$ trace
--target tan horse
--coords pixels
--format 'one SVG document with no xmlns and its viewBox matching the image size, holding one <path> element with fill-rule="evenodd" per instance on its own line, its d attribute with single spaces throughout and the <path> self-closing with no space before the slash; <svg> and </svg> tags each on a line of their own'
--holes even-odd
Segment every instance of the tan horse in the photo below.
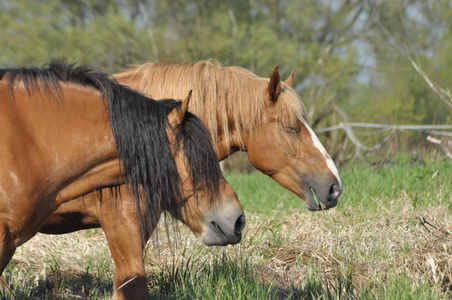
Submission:
<svg viewBox="0 0 452 300">
<path fill-rule="evenodd" d="M 339 197 L 342 192 L 342 184 L 335 165 L 306 121 L 302 102 L 292 87 L 293 73 L 283 84 L 276 66 L 271 73 L 270 79 L 260 78 L 247 70 L 239 67 L 222 67 L 215 61 L 202 61 L 195 64 L 169 64 L 149 63 L 113 76 L 120 82 L 155 99 L 168 97 L 182 98 L 181 89 L 189 88 L 195 91 L 190 110 L 202 120 L 210 132 L 214 143 L 215 150 L 220 160 L 237 151 L 246 151 L 253 166 L 271 177 L 283 186 L 290 190 L 306 201 L 306 207 L 311 210 L 321 209 L 314 200 L 312 189 L 326 209 L 336 206 Z"/>
<path fill-rule="evenodd" d="M 149 63 L 113 76 L 121 83 L 157 99 L 167 97 L 182 98 L 181 89 L 195 89 L 190 107 L 191 111 L 200 117 L 206 125 L 213 139 L 216 153 L 220 161 L 236 151 L 247 151 L 250 160 L 253 165 L 305 200 L 306 207 L 310 210 L 328 209 L 335 206 L 342 191 L 342 186 L 338 172 L 333 162 L 304 118 L 304 108 L 300 99 L 292 87 L 293 73 L 285 83 L 281 82 L 277 66 L 271 73 L 270 79 L 260 78 L 248 71 L 238 67 L 223 67 L 214 61 L 202 61 L 195 64 L 169 64 Z M 82 229 L 102 226 L 107 237 L 110 241 L 128 232 L 129 237 L 135 236 L 130 232 L 137 232 L 140 228 L 129 226 L 125 232 L 119 232 L 119 228 L 112 229 L 107 222 L 99 223 L 98 216 L 102 213 L 96 209 L 97 198 L 89 195 L 82 200 L 72 201 L 60 207 L 40 231 L 46 233 L 64 233 Z M 127 243 L 112 252 L 115 262 L 133 257 L 142 264 L 142 253 L 127 253 Z M 121 212 L 126 219 L 133 219 L 137 217 L 132 210 Z M 323 208 L 315 202 L 313 192 L 317 194 Z M 116 272 L 122 273 L 121 268 L 117 265 Z M 108 202 L 108 198 L 103 196 L 103 202 Z M 128 200 L 122 198 L 123 203 Z M 144 268 L 141 264 L 138 269 Z"/>
<path fill-rule="evenodd" d="M 122 235 L 108 240 L 111 248 L 127 243 L 127 251 L 141 255 L 143 240 L 154 228 L 163 210 L 185 222 L 194 232 L 199 233 L 206 244 L 234 244 L 239 242 L 244 224 L 243 211 L 235 193 L 222 176 L 209 134 L 197 117 L 187 112 L 188 97 L 182 103 L 168 100 L 156 102 L 111 81 L 107 75 L 86 67 L 78 67 L 55 61 L 45 68 L 0 69 L 0 126 L 2 134 L 0 140 L 0 275 L 13 256 L 15 249 L 33 236 L 61 204 L 90 193 L 88 197 L 105 198 L 108 202 L 96 201 L 93 209 L 102 213 L 95 215 L 101 224 L 120 232 L 131 226 L 137 236 Z M 127 278 L 121 278 L 122 273 L 115 273 L 115 283 L 118 288 L 117 297 L 146 298 L 144 269 L 135 268 L 143 263 L 132 256 L 129 261 L 115 262 L 126 269 Z M 130 182 L 129 188 L 107 189 L 100 194 L 94 190 L 121 185 Z M 119 192 L 127 201 L 115 199 Z M 129 220 L 127 214 L 143 217 Z M 118 286 L 126 281 L 130 282 L 123 287 Z"/>
</svg>

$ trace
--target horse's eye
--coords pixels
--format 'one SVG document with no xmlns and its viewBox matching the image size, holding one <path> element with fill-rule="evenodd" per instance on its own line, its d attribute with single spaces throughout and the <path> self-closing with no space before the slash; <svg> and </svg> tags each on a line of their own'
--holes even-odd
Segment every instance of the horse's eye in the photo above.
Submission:
<svg viewBox="0 0 452 300">
<path fill-rule="evenodd" d="M 282 126 L 282 129 L 288 133 L 291 134 L 297 134 L 300 130 L 301 129 L 291 126 Z"/>
</svg>

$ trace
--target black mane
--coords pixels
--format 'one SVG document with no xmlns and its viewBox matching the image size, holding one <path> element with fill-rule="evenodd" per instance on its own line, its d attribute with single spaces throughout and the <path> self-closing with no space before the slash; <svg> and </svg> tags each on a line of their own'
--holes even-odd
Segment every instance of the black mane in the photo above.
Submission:
<svg viewBox="0 0 452 300">
<path fill-rule="evenodd" d="M 111 125 L 117 148 L 117 153 L 122 165 L 125 181 L 131 185 L 136 201 L 136 206 L 140 215 L 140 203 L 145 203 L 146 224 L 151 225 L 156 223 L 163 209 L 173 213 L 181 196 L 180 186 L 180 179 L 171 150 L 166 130 L 169 125 L 167 116 L 172 109 L 181 107 L 181 103 L 173 100 L 157 101 L 148 98 L 110 79 L 108 74 L 87 66 L 75 66 L 62 60 L 54 61 L 43 67 L 0 69 L 0 80 L 7 74 L 12 92 L 14 80 L 20 77 L 29 93 L 41 89 L 48 93 L 59 93 L 60 87 L 60 82 L 69 82 L 92 87 L 100 91 L 107 103 Z M 177 134 L 177 147 L 183 149 L 190 167 L 193 186 L 200 190 L 206 191 L 211 199 L 215 199 L 220 184 L 221 174 L 217 158 L 213 149 L 208 131 L 197 117 L 188 112 Z"/>
</svg>

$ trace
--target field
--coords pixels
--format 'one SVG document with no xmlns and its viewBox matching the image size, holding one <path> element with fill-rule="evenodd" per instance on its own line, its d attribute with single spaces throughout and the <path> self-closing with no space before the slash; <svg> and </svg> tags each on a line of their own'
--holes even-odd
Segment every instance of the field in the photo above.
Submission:
<svg viewBox="0 0 452 300">
<path fill-rule="evenodd" d="M 261 173 L 243 174 L 228 173 L 227 179 L 237 191 L 246 213 L 247 223 L 242 242 L 235 246 L 207 248 L 184 227 L 169 221 L 169 226 L 161 226 L 159 233 L 147 247 L 146 262 L 151 299 L 450 299 L 452 295 L 452 161 L 402 161 L 380 166 L 347 168 L 340 171 L 345 190 L 337 208 L 315 213 L 306 210 L 302 201 Z M 39 235 L 18 249 L 4 274 L 11 287 L 3 292 L 2 299 L 31 299 L 109 299 L 112 295 L 113 264 L 102 231 L 96 229 L 59 236 Z"/>
</svg>

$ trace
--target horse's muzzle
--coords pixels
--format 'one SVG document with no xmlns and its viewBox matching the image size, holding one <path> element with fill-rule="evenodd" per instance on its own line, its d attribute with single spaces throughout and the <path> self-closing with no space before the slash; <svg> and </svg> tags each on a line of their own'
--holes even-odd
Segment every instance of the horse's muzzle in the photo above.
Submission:
<svg viewBox="0 0 452 300">
<path fill-rule="evenodd" d="M 334 181 L 329 184 L 327 189 L 318 187 L 314 185 L 309 186 L 309 190 L 305 191 L 306 200 L 305 204 L 308 210 L 315 211 L 323 210 L 327 210 L 336 206 L 337 205 L 339 196 L 341 195 L 343 191 L 342 187 L 338 182 Z"/>
<path fill-rule="evenodd" d="M 205 228 L 202 236 L 202 240 L 205 245 L 210 246 L 218 245 L 223 246 L 230 244 L 236 244 L 240 242 L 242 237 L 242 232 L 246 222 L 243 210 L 235 205 L 231 204 L 224 205 L 214 208 L 212 212 L 205 218 Z"/>
</svg>

